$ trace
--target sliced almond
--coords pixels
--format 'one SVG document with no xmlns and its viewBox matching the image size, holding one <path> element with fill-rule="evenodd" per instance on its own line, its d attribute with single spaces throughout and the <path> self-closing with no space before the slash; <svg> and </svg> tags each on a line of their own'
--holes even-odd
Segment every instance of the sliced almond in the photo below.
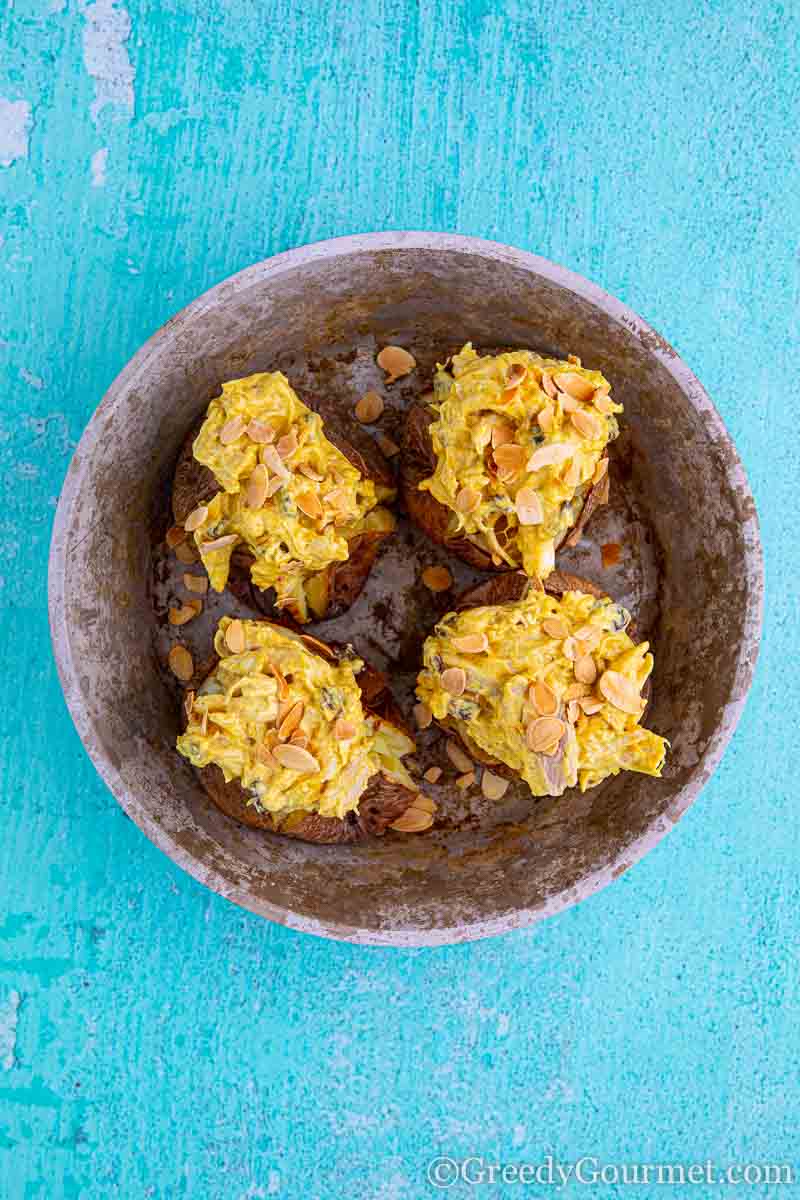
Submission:
<svg viewBox="0 0 800 1200">
<path fill-rule="evenodd" d="M 454 784 L 461 790 L 466 790 L 474 784 L 476 780 L 476 776 L 474 771 L 471 770 L 457 777 Z"/>
<path fill-rule="evenodd" d="M 445 749 L 448 757 L 457 770 L 461 772 L 467 772 L 472 770 L 474 766 L 473 761 L 458 743 L 451 739 L 447 739 Z"/>
<path fill-rule="evenodd" d="M 561 372 L 554 376 L 555 385 L 563 392 L 580 401 L 586 401 L 591 399 L 596 389 L 596 385 L 577 372 Z"/>
<path fill-rule="evenodd" d="M 506 373 L 506 387 L 510 388 L 519 386 L 525 378 L 527 374 L 527 368 L 525 364 L 520 362 L 514 362 L 509 367 Z"/>
<path fill-rule="evenodd" d="M 240 619 L 235 619 L 230 622 L 225 631 L 224 639 L 227 647 L 233 654 L 238 654 L 244 651 L 246 642 L 244 626 Z"/>
<path fill-rule="evenodd" d="M 339 740 L 350 740 L 356 735 L 357 729 L 354 723 L 344 718 L 338 718 L 333 727 L 334 737 Z"/>
<path fill-rule="evenodd" d="M 178 607 L 170 607 L 168 613 L 168 619 L 170 624 L 174 626 L 181 626 L 187 623 L 196 617 L 202 610 L 202 602 L 198 600 L 191 600 Z"/>
<path fill-rule="evenodd" d="M 304 705 L 302 701 L 297 701 L 289 710 L 280 723 L 278 730 L 278 735 L 281 741 L 287 741 L 298 727 L 302 719 L 304 711 Z"/>
<path fill-rule="evenodd" d="M 188 682 L 192 677 L 194 673 L 194 664 L 192 656 L 186 647 L 181 644 L 176 644 L 170 650 L 168 656 L 168 663 L 171 670 L 177 678 L 184 682 Z"/>
<path fill-rule="evenodd" d="M 445 669 L 441 676 L 441 684 L 444 690 L 454 696 L 458 696 L 462 695 L 466 688 L 466 673 L 462 668 L 456 667 Z"/>
<path fill-rule="evenodd" d="M 536 681 L 529 689 L 529 699 L 536 712 L 542 716 L 554 716 L 558 709 L 558 698 L 552 688 L 543 681 Z"/>
<path fill-rule="evenodd" d="M 299 746 L 290 743 L 277 745 L 271 752 L 280 765 L 289 769 L 304 773 L 318 772 L 321 768 L 318 760 L 307 750 Z"/>
<path fill-rule="evenodd" d="M 298 746 L 304 749 L 308 747 L 309 743 L 309 739 L 301 730 L 297 730 L 291 735 L 290 744 Z"/>
<path fill-rule="evenodd" d="M 379 419 L 383 412 L 384 408 L 384 402 L 381 396 L 375 391 L 367 391 L 356 403 L 354 409 L 355 415 L 359 421 L 366 424 L 374 422 Z"/>
<path fill-rule="evenodd" d="M 442 768 L 437 766 L 433 766 L 424 771 L 423 778 L 429 783 L 434 784 L 438 782 L 442 775 Z"/>
<path fill-rule="evenodd" d="M 526 726 L 526 741 L 529 749 L 535 753 L 549 753 L 554 752 L 550 747 L 557 746 L 566 729 L 564 722 L 556 717 L 539 717 L 532 721 Z"/>
<path fill-rule="evenodd" d="M 185 529 L 179 525 L 173 525 L 167 532 L 165 536 L 165 540 L 168 547 L 172 549 L 185 541 L 187 534 Z"/>
<path fill-rule="evenodd" d="M 298 466 L 298 471 L 306 477 L 316 482 L 321 482 L 325 479 L 324 475 L 319 473 L 308 464 L 303 463 Z"/>
<path fill-rule="evenodd" d="M 584 712 L 587 716 L 595 714 L 601 710 L 603 706 L 603 702 L 591 697 L 586 697 L 579 700 L 580 705 Z"/>
<path fill-rule="evenodd" d="M 575 453 L 575 447 L 568 443 L 553 442 L 540 447 L 529 457 L 526 468 L 531 471 L 536 471 L 548 466 L 558 465 L 564 462 Z"/>
<path fill-rule="evenodd" d="M 399 832 L 414 833 L 422 832 L 430 828 L 433 823 L 433 815 L 421 808 L 417 808 L 412 805 L 407 809 L 403 815 L 390 824 L 390 828 Z"/>
<path fill-rule="evenodd" d="M 204 505 L 200 505 L 191 512 L 187 517 L 184 523 L 184 527 L 187 533 L 195 531 L 201 525 L 206 521 L 208 514 L 208 507 Z"/>
<path fill-rule="evenodd" d="M 197 575 L 186 573 L 183 576 L 183 583 L 187 590 L 198 595 L 204 595 L 208 592 L 209 582 L 207 575 Z"/>
<path fill-rule="evenodd" d="M 297 449 L 299 444 L 295 430 L 291 429 L 277 441 L 276 446 L 277 452 L 281 459 L 288 459 Z"/>
<path fill-rule="evenodd" d="M 581 482 L 581 469 L 580 464 L 577 458 L 572 458 L 566 465 L 562 473 L 561 478 L 566 487 L 573 489 L 577 488 Z"/>
<path fill-rule="evenodd" d="M 574 669 L 575 676 L 578 681 L 591 686 L 595 681 L 597 677 L 597 667 L 595 661 L 589 653 L 576 658 Z"/>
<path fill-rule="evenodd" d="M 517 515 L 520 525 L 525 526 L 541 525 L 544 517 L 541 499 L 536 490 L 531 487 L 523 487 L 518 491 L 514 502 Z"/>
<path fill-rule="evenodd" d="M 253 471 L 246 485 L 245 496 L 248 507 L 255 510 L 262 508 L 267 498 L 269 479 L 267 468 L 263 463 L 259 463 Z"/>
<path fill-rule="evenodd" d="M 562 652 L 565 657 L 572 661 L 574 661 L 578 656 L 578 645 L 574 637 L 569 636 L 562 642 Z"/>
<path fill-rule="evenodd" d="M 471 654 L 482 653 L 488 650 L 488 639 L 485 633 L 476 633 L 451 638 L 451 644 L 459 653 Z"/>
<path fill-rule="evenodd" d="M 279 702 L 276 720 L 279 726 L 295 704 L 291 699 L 284 699 Z"/>
<path fill-rule="evenodd" d="M 291 474 L 284 462 L 276 447 L 272 445 L 267 445 L 260 451 L 262 463 L 267 466 L 272 473 L 278 476 L 283 480 L 289 479 Z"/>
<path fill-rule="evenodd" d="M 270 670 L 277 682 L 279 699 L 284 700 L 288 697 L 289 691 L 288 684 L 279 667 L 273 663 L 269 663 Z"/>
<path fill-rule="evenodd" d="M 228 420 L 221 428 L 219 434 L 219 440 L 222 445 L 229 445 L 237 441 L 241 436 L 245 429 L 246 422 L 242 416 L 238 415 Z"/>
<path fill-rule="evenodd" d="M 501 799 L 509 787 L 509 781 L 491 772 L 488 768 L 484 768 L 482 772 L 481 781 L 481 790 L 486 799 L 493 801 Z"/>
<path fill-rule="evenodd" d="M 638 717 L 642 710 L 642 702 L 639 690 L 633 683 L 620 673 L 613 670 L 606 670 L 600 678 L 598 685 L 598 690 L 607 701 L 620 710 Z"/>
<path fill-rule="evenodd" d="M 412 354 L 403 348 L 398 346 L 391 345 L 383 348 L 376 357 L 377 365 L 388 374 L 386 382 L 390 384 L 396 380 L 410 373 L 416 366 L 416 361 Z"/>
<path fill-rule="evenodd" d="M 581 711 L 579 703 L 577 700 L 570 700 L 567 705 L 567 720 L 574 725 L 578 719 Z"/>
<path fill-rule="evenodd" d="M 440 566 L 429 566 L 424 569 L 421 575 L 421 581 L 428 589 L 434 592 L 439 592 L 447 590 L 452 586 L 453 578 L 450 572 L 446 567 Z"/>
<path fill-rule="evenodd" d="M 186 541 L 175 546 L 174 551 L 176 558 L 184 565 L 190 565 L 196 563 L 199 559 L 199 554 L 195 546 Z"/>
<path fill-rule="evenodd" d="M 566 393 L 561 393 L 560 398 L 561 410 L 565 413 L 571 413 L 578 410 L 580 406 L 580 402 L 576 399 Z"/>
<path fill-rule="evenodd" d="M 513 428 L 505 422 L 501 421 L 492 426 L 491 439 L 491 444 L 493 448 L 513 442 L 515 437 L 515 432 Z"/>
<path fill-rule="evenodd" d="M 266 491 L 266 499 L 270 499 L 285 486 L 286 480 L 277 475 L 270 478 Z"/>
<path fill-rule="evenodd" d="M 261 421 L 257 419 L 251 419 L 246 427 L 245 431 L 250 439 L 255 443 L 263 445 L 273 443 L 277 434 L 277 429 L 269 423 Z"/>
<path fill-rule="evenodd" d="M 388 459 L 395 457 L 401 452 L 401 447 L 393 439 L 380 432 L 376 434 L 376 440 L 379 447 L 384 456 Z"/>
<path fill-rule="evenodd" d="M 195 692 L 191 690 L 186 693 L 183 707 L 188 720 L 190 719 L 194 708 Z"/>
<path fill-rule="evenodd" d="M 413 808 L 432 814 L 436 811 L 436 804 L 432 799 L 422 792 L 418 792 L 413 801 Z"/>
<path fill-rule="evenodd" d="M 537 422 L 542 432 L 548 434 L 552 433 L 555 427 L 555 414 L 554 409 L 549 405 L 547 405 L 537 413 Z"/>
<path fill-rule="evenodd" d="M 574 682 L 567 687 L 564 693 L 564 699 L 567 701 L 578 699 L 582 699 L 590 695 L 590 689 L 588 685 L 578 682 Z"/>
<path fill-rule="evenodd" d="M 219 550 L 224 549 L 238 541 L 238 534 L 229 534 L 200 544 L 198 548 L 204 556 Z"/>
<path fill-rule="evenodd" d="M 432 713 L 429 707 L 421 701 L 413 706 L 413 713 L 418 729 L 422 730 L 428 728 L 432 722 Z"/>
<path fill-rule="evenodd" d="M 472 512 L 480 504 L 480 493 L 473 489 L 468 487 L 462 487 L 456 495 L 455 500 L 455 506 L 458 511 L 464 513 Z"/>
<path fill-rule="evenodd" d="M 598 626 L 591 624 L 585 624 L 574 631 L 574 637 L 578 640 L 588 653 L 597 647 L 603 636 L 603 632 Z"/>
<path fill-rule="evenodd" d="M 607 457 L 603 457 L 598 462 L 594 470 L 592 478 L 592 483 L 596 485 L 598 483 L 604 478 L 608 471 L 609 461 Z"/>
<path fill-rule="evenodd" d="M 614 410 L 613 403 L 608 392 L 598 388 L 594 393 L 592 400 L 594 406 L 601 414 L 606 415 L 612 414 Z"/>
<path fill-rule="evenodd" d="M 558 394 L 558 390 L 554 382 L 551 373 L 543 369 L 541 377 L 541 386 L 543 391 L 551 398 L 556 398 Z"/>
<path fill-rule="evenodd" d="M 254 754 L 256 758 L 261 764 L 275 770 L 278 765 L 269 747 L 263 744 L 260 744 L 255 747 Z"/>
<path fill-rule="evenodd" d="M 569 636 L 569 630 L 567 624 L 562 618 L 556 617 L 547 617 L 542 622 L 542 629 L 549 636 L 555 639 L 562 640 Z"/>
<path fill-rule="evenodd" d="M 512 474 L 519 472 L 525 466 L 526 454 L 525 448 L 514 442 L 499 445 L 493 452 L 494 460 L 499 470 Z"/>
<path fill-rule="evenodd" d="M 592 440 L 599 438 L 602 433 L 602 421 L 600 417 L 594 413 L 586 409 L 580 409 L 570 414 L 570 420 L 572 424 L 582 437 Z"/>
<path fill-rule="evenodd" d="M 316 493 L 310 492 L 305 492 L 297 495 L 295 499 L 298 508 L 305 514 L 313 519 L 318 519 L 324 515 L 324 509 Z"/>
</svg>

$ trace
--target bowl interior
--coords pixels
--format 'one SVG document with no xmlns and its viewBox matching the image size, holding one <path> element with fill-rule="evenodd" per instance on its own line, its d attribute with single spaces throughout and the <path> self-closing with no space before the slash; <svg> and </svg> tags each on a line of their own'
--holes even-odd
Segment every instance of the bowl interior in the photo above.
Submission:
<svg viewBox="0 0 800 1200">
<path fill-rule="evenodd" d="M 737 718 L 754 666 L 759 634 L 761 570 L 753 501 L 733 448 L 706 394 L 670 348 L 629 311 L 585 282 L 539 259 L 487 243 L 433 235 L 386 235 L 328 243 L 280 256 L 224 282 L 172 320 L 145 346 L 112 386 L 77 450 L 58 509 L 51 562 L 52 622 L 57 661 L 71 711 L 90 755 L 128 813 L 160 847 L 212 888 L 263 915 L 313 932 L 365 941 L 415 944 L 462 940 L 525 924 L 595 890 L 630 865 L 680 817 L 714 767 Z M 420 838 L 394 836 L 360 847 L 315 847 L 243 828 L 216 811 L 173 746 L 178 724 L 175 694 L 162 667 L 169 639 L 162 614 L 176 586 L 158 545 L 166 523 L 166 495 L 179 444 L 222 381 L 259 370 L 282 369 L 303 397 L 347 426 L 354 398 L 383 379 L 373 357 L 388 342 L 407 346 L 419 361 L 417 372 L 385 392 L 389 406 L 382 429 L 395 432 L 405 403 L 428 388 L 432 364 L 469 339 L 478 347 L 526 346 L 564 356 L 571 353 L 606 373 L 624 406 L 625 433 L 613 451 L 613 504 L 564 564 L 594 578 L 634 610 L 636 622 L 652 641 L 657 664 L 646 723 L 673 744 L 663 780 L 623 773 L 592 792 L 532 803 L 517 790 L 497 809 L 443 784 L 441 829 Z M 362 598 L 348 616 L 312 627 L 319 636 L 352 640 L 391 675 L 408 703 L 419 641 L 443 607 L 417 586 L 418 570 L 443 555 L 403 525 Z M 602 570 L 599 546 L 610 540 L 623 545 L 619 567 Z M 232 606 L 226 598 L 212 605 L 191 636 L 207 638 L 210 620 Z M 441 763 L 443 755 L 427 735 L 422 750 Z"/>
</svg>

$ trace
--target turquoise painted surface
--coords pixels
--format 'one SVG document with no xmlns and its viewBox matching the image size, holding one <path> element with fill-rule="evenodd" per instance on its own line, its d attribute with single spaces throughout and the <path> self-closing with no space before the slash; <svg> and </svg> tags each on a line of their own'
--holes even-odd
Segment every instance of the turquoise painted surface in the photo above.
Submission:
<svg viewBox="0 0 800 1200">
<path fill-rule="evenodd" d="M 424 1166 L 437 1153 L 520 1163 L 594 1155 L 602 1162 L 794 1162 L 798 1121 L 798 782 L 788 754 L 800 711 L 796 681 L 798 556 L 791 513 L 797 490 L 796 351 L 798 340 L 798 11 L 793 5 L 683 2 L 379 3 L 347 5 L 156 0 L 8 0 L 0 13 L 0 365 L 2 738 L 0 757 L 0 1196 L 6 1200 L 60 1197 L 360 1197 L 409 1200 L 431 1194 Z M 639 311 L 674 343 L 711 392 L 743 455 L 760 506 L 768 569 L 766 636 L 758 679 L 742 724 L 715 779 L 673 835 L 612 888 L 539 928 L 479 945 L 397 954 L 323 943 L 270 926 L 207 893 L 163 858 L 125 817 L 95 775 L 67 718 L 49 653 L 44 586 L 50 522 L 71 451 L 104 390 L 141 342 L 178 308 L 229 273 L 278 250 L 332 234 L 399 227 L 457 230 L 530 248 L 589 276 Z M 548 1188 L 456 1185 L 450 1195 L 550 1194 Z M 682 1188 L 608 1185 L 593 1195 L 674 1196 Z M 761 1184 L 739 1194 L 797 1195 Z"/>
</svg>

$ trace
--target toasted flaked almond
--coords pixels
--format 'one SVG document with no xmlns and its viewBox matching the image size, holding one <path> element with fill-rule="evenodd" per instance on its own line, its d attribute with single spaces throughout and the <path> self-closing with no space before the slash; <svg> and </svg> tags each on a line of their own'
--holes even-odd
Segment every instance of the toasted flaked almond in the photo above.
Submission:
<svg viewBox="0 0 800 1200">
<path fill-rule="evenodd" d="M 366 424 L 374 422 L 379 419 L 383 412 L 384 408 L 384 402 L 381 396 L 375 391 L 367 391 L 356 403 L 354 407 L 354 412 L 357 419 L 361 422 Z"/>
<path fill-rule="evenodd" d="M 308 747 L 309 743 L 309 737 L 297 729 L 291 736 L 290 740 L 290 744 L 298 746 L 304 749 Z"/>
<path fill-rule="evenodd" d="M 184 523 L 184 527 L 187 533 L 193 532 L 204 523 L 208 515 L 208 507 L 204 505 L 200 505 L 191 512 L 187 517 Z"/>
<path fill-rule="evenodd" d="M 518 386 L 512 386 L 504 389 L 500 397 L 500 401 L 505 404 L 507 404 L 515 400 L 519 394 L 519 390 Z"/>
<path fill-rule="evenodd" d="M 460 790 L 465 790 L 472 786 L 475 782 L 476 778 L 475 771 L 471 770 L 461 775 L 456 779 L 455 784 Z"/>
<path fill-rule="evenodd" d="M 168 611 L 168 619 L 170 624 L 174 626 L 181 626 L 187 623 L 196 617 L 202 610 L 202 602 L 198 600 L 190 600 L 179 607 L 170 607 Z"/>
<path fill-rule="evenodd" d="M 190 565 L 196 563 L 199 559 L 199 554 L 194 545 L 187 541 L 182 542 L 175 546 L 174 551 L 176 558 L 184 565 Z"/>
<path fill-rule="evenodd" d="M 542 622 L 542 630 L 551 637 L 560 640 L 566 638 L 569 634 L 569 630 L 565 621 L 559 617 L 547 617 Z"/>
<path fill-rule="evenodd" d="M 280 700 L 286 700 L 288 696 L 289 692 L 288 684 L 279 667 L 275 663 L 270 663 L 269 668 L 276 680 L 278 688 L 278 695 Z"/>
<path fill-rule="evenodd" d="M 206 542 L 201 543 L 198 547 L 202 555 L 207 555 L 231 546 L 238 540 L 238 534 L 228 534 Z"/>
<path fill-rule="evenodd" d="M 530 722 L 526 728 L 526 741 L 529 749 L 535 753 L 552 753 L 550 747 L 557 746 L 566 729 L 564 722 L 556 717 L 547 716 L 538 718 Z"/>
<path fill-rule="evenodd" d="M 580 409 L 570 414 L 570 420 L 572 424 L 582 437 L 589 439 L 596 439 L 602 435 L 602 421 L 600 417 L 594 413 L 586 409 Z"/>
<path fill-rule="evenodd" d="M 165 536 L 165 540 L 168 547 L 172 549 L 184 542 L 187 536 L 186 530 L 181 525 L 173 525 L 167 532 Z"/>
<path fill-rule="evenodd" d="M 325 476 L 317 471 L 307 463 L 303 463 L 298 466 L 298 471 L 306 477 L 316 482 L 320 482 L 324 480 Z"/>
<path fill-rule="evenodd" d="M 527 375 L 527 368 L 525 364 L 520 362 L 514 362 L 509 367 L 506 373 L 506 378 L 505 382 L 507 388 L 516 387 L 520 385 Z"/>
<path fill-rule="evenodd" d="M 188 649 L 181 644 L 176 644 L 170 650 L 168 656 L 168 663 L 171 670 L 181 681 L 186 682 L 191 679 L 194 673 L 194 664 L 192 656 Z"/>
<path fill-rule="evenodd" d="M 254 754 L 257 760 L 265 766 L 275 770 L 278 765 L 271 751 L 267 745 L 260 744 L 255 747 Z"/>
<path fill-rule="evenodd" d="M 581 469 L 579 461 L 575 458 L 571 458 L 567 463 L 561 475 L 562 482 L 569 488 L 574 489 L 578 487 L 581 482 Z"/>
<path fill-rule="evenodd" d="M 537 413 L 537 422 L 542 432 L 547 434 L 552 433 L 555 427 L 555 414 L 554 409 L 549 405 L 547 405 Z"/>
<path fill-rule="evenodd" d="M 466 687 L 466 673 L 462 668 L 456 667 L 445 669 L 441 676 L 441 684 L 444 690 L 454 696 L 458 696 L 462 695 Z"/>
<path fill-rule="evenodd" d="M 473 769 L 474 765 L 472 760 L 460 745 L 452 739 L 448 739 L 445 748 L 448 757 L 457 770 L 461 772 L 467 772 Z"/>
<path fill-rule="evenodd" d="M 543 369 L 541 377 L 541 386 L 543 391 L 550 397 L 554 399 L 558 396 L 558 390 L 554 382 L 551 373 Z"/>
<path fill-rule="evenodd" d="M 376 435 L 376 441 L 383 455 L 388 459 L 395 457 L 400 453 L 401 447 L 392 439 L 379 431 Z"/>
<path fill-rule="evenodd" d="M 529 689 L 529 700 L 535 711 L 542 716 L 552 716 L 558 711 L 558 698 L 552 688 L 543 681 L 536 681 Z"/>
<path fill-rule="evenodd" d="M 253 471 L 247 483 L 245 492 L 246 502 L 249 508 L 254 509 L 262 508 L 267 498 L 269 479 L 267 468 L 263 463 L 259 463 Z"/>
<path fill-rule="evenodd" d="M 580 705 L 584 712 L 587 716 L 595 714 L 601 710 L 603 706 L 603 702 L 592 697 L 584 697 L 579 700 Z"/>
<path fill-rule="evenodd" d="M 290 478 L 290 473 L 277 449 L 275 445 L 267 445 L 261 448 L 260 454 L 262 463 L 274 474 L 285 480 Z"/>
<path fill-rule="evenodd" d="M 250 440 L 262 445 L 273 443 L 277 434 L 277 429 L 269 423 L 253 418 L 247 425 L 245 431 Z"/>
<path fill-rule="evenodd" d="M 509 781 L 494 773 L 487 768 L 484 768 L 481 776 L 481 789 L 486 799 L 493 801 L 501 799 L 507 790 L 509 785 Z"/>
<path fill-rule="evenodd" d="M 432 713 L 429 707 L 424 702 L 419 702 L 413 706 L 413 713 L 417 727 L 421 730 L 429 727 L 432 722 Z"/>
<path fill-rule="evenodd" d="M 492 454 L 498 470 L 513 474 L 519 472 L 524 467 L 526 459 L 526 451 L 522 446 L 514 442 L 499 445 Z"/>
<path fill-rule="evenodd" d="M 235 654 L 244 652 L 246 642 L 244 626 L 241 620 L 237 619 L 233 619 L 226 628 L 224 637 L 225 643 L 229 650 Z"/>
<path fill-rule="evenodd" d="M 574 682 L 567 687 L 564 693 L 564 700 L 569 701 L 577 699 L 581 699 L 590 695 L 590 690 L 589 686 L 580 682 Z"/>
<path fill-rule="evenodd" d="M 203 595 L 207 593 L 209 584 L 208 576 L 202 575 L 197 575 L 186 573 L 183 576 L 183 583 L 187 590 L 198 595 Z"/>
<path fill-rule="evenodd" d="M 298 449 L 298 440 L 297 435 L 294 429 L 290 429 L 287 433 L 280 438 L 276 443 L 276 450 L 281 459 L 287 459 Z"/>
<path fill-rule="evenodd" d="M 595 468 L 592 478 L 593 484 L 597 484 L 604 478 L 608 471 L 609 461 L 607 457 L 603 457 L 598 462 Z"/>
<path fill-rule="evenodd" d="M 488 650 L 488 639 L 485 633 L 476 633 L 451 638 L 451 644 L 459 653 L 471 654 L 482 653 Z"/>
<path fill-rule="evenodd" d="M 457 493 L 455 499 L 455 506 L 457 511 L 464 513 L 472 512 L 480 504 L 480 493 L 469 487 L 463 487 Z"/>
<path fill-rule="evenodd" d="M 284 719 L 294 705 L 293 701 L 287 698 L 279 702 L 276 720 L 278 725 L 282 723 Z"/>
<path fill-rule="evenodd" d="M 614 410 L 612 401 L 608 392 L 602 389 L 598 389 L 593 393 L 592 402 L 595 408 L 603 415 L 610 415 Z"/>
<path fill-rule="evenodd" d="M 578 700 L 570 700 L 567 705 L 567 720 L 572 724 L 576 723 L 580 715 L 581 710 Z"/>
<path fill-rule="evenodd" d="M 186 693 L 183 707 L 188 720 L 191 717 L 194 706 L 195 692 L 191 690 Z"/>
<path fill-rule="evenodd" d="M 565 413 L 571 413 L 578 410 L 580 406 L 580 402 L 569 394 L 561 392 L 560 399 L 561 410 Z"/>
<path fill-rule="evenodd" d="M 529 458 L 527 464 L 527 470 L 536 471 L 548 466 L 558 465 L 564 462 L 574 454 L 576 447 L 568 443 L 554 442 L 539 447 Z"/>
<path fill-rule="evenodd" d="M 413 801 L 413 808 L 432 814 L 436 811 L 436 805 L 433 799 L 421 792 L 418 791 Z"/>
<path fill-rule="evenodd" d="M 433 823 L 433 814 L 423 809 L 411 805 L 403 815 L 390 824 L 390 828 L 399 832 L 415 833 L 422 832 L 430 828 Z"/>
<path fill-rule="evenodd" d="M 442 775 L 442 768 L 437 766 L 433 766 L 424 771 L 423 778 L 429 783 L 434 784 L 438 782 Z"/>
<path fill-rule="evenodd" d="M 501 421 L 492 426 L 491 440 L 491 444 L 493 448 L 514 442 L 515 432 L 513 428 L 505 422 Z"/>
<path fill-rule="evenodd" d="M 273 756 L 283 767 L 303 773 L 312 773 L 320 770 L 320 765 L 317 759 L 307 750 L 299 746 L 288 743 L 276 745 L 272 752 Z"/>
<path fill-rule="evenodd" d="M 270 478 L 266 491 L 266 499 L 270 499 L 285 486 L 286 480 L 277 475 Z"/>
<path fill-rule="evenodd" d="M 447 590 L 452 586 L 453 578 L 450 572 L 446 567 L 434 565 L 427 567 L 422 571 L 421 580 L 425 587 L 434 592 L 439 592 Z"/>
<path fill-rule="evenodd" d="M 316 493 L 308 491 L 297 495 L 295 499 L 298 508 L 309 517 L 313 519 L 317 519 L 324 515 L 324 509 Z"/>
<path fill-rule="evenodd" d="M 574 637 L 570 636 L 564 639 L 562 646 L 562 652 L 565 657 L 573 661 L 578 657 L 578 645 Z"/>
<path fill-rule="evenodd" d="M 602 639 L 603 635 L 603 631 L 597 626 L 592 624 L 585 624 L 574 631 L 574 636 L 581 644 L 587 653 L 594 649 Z"/>
<path fill-rule="evenodd" d="M 377 356 L 376 360 L 379 367 L 387 373 L 386 383 L 392 384 L 395 380 L 410 373 L 416 366 L 416 361 L 411 353 L 399 346 L 390 345 L 383 348 Z"/>
<path fill-rule="evenodd" d="M 246 423 L 242 416 L 238 415 L 228 420 L 221 428 L 219 434 L 219 440 L 222 445 L 230 445 L 239 439 L 244 432 Z"/>
<path fill-rule="evenodd" d="M 541 498 L 533 487 L 523 487 L 518 491 L 514 502 L 517 515 L 520 525 L 527 526 L 540 525 L 544 517 Z"/>
<path fill-rule="evenodd" d="M 334 508 L 344 508 L 347 504 L 347 493 L 344 487 L 339 486 L 324 494 L 323 500 Z"/>
<path fill-rule="evenodd" d="M 642 701 L 637 686 L 620 673 L 613 670 L 606 670 L 600 678 L 598 685 L 598 690 L 603 697 L 615 707 L 627 713 L 637 716 L 642 712 Z"/>
<path fill-rule="evenodd" d="M 558 389 L 580 401 L 586 401 L 592 398 L 596 385 L 583 376 L 575 372 L 560 372 L 554 376 L 554 381 Z"/>
<path fill-rule="evenodd" d="M 338 718 L 335 723 L 333 728 L 334 736 L 339 740 L 351 740 L 357 732 L 356 725 L 352 722 L 343 718 Z"/>
<path fill-rule="evenodd" d="M 585 654 L 576 658 L 574 666 L 574 671 L 576 679 L 580 682 L 590 685 L 594 683 L 597 677 L 597 667 L 595 662 L 590 654 Z"/>
<path fill-rule="evenodd" d="M 293 704 L 282 720 L 278 728 L 278 734 L 281 741 L 287 741 L 299 725 L 302 719 L 304 711 L 304 705 L 302 701 Z"/>
</svg>

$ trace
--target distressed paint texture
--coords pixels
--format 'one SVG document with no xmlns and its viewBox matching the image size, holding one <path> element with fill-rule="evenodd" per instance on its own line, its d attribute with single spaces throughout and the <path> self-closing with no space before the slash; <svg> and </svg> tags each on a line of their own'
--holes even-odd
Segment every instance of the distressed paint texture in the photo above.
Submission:
<svg viewBox="0 0 800 1200">
<path fill-rule="evenodd" d="M 545 1154 L 619 1160 L 791 1160 L 797 1153 L 799 831 L 797 773 L 786 756 L 800 714 L 795 673 L 799 559 L 793 521 L 799 461 L 791 394 L 798 340 L 798 9 L 771 3 L 454 2 L 343 5 L 180 0 L 78 3 L 20 0 L 0 8 L 0 96 L 29 103 L 36 118 L 24 152 L 0 173 L 0 460 L 4 485 L 0 548 L 3 741 L 0 745 L 0 1192 L 3 1198 L 282 1197 L 415 1200 L 429 1193 L 423 1168 L 434 1152 L 536 1162 Z M 149 845 L 96 778 L 69 723 L 49 655 L 44 583 L 52 509 L 74 444 L 105 388 L 144 339 L 182 305 L 233 270 L 294 244 L 345 232 L 401 227 L 450 229 L 511 242 L 567 264 L 622 298 L 669 338 L 708 387 L 739 446 L 760 506 L 768 569 L 768 606 L 762 663 L 744 719 L 715 779 L 676 831 L 614 887 L 541 927 L 494 941 L 436 951 L 379 952 L 316 941 L 269 925 L 207 893 Z M 449 1193 L 500 1195 L 488 1186 Z M 106 181 L 93 188 L 92 160 Z"/>
</svg>

